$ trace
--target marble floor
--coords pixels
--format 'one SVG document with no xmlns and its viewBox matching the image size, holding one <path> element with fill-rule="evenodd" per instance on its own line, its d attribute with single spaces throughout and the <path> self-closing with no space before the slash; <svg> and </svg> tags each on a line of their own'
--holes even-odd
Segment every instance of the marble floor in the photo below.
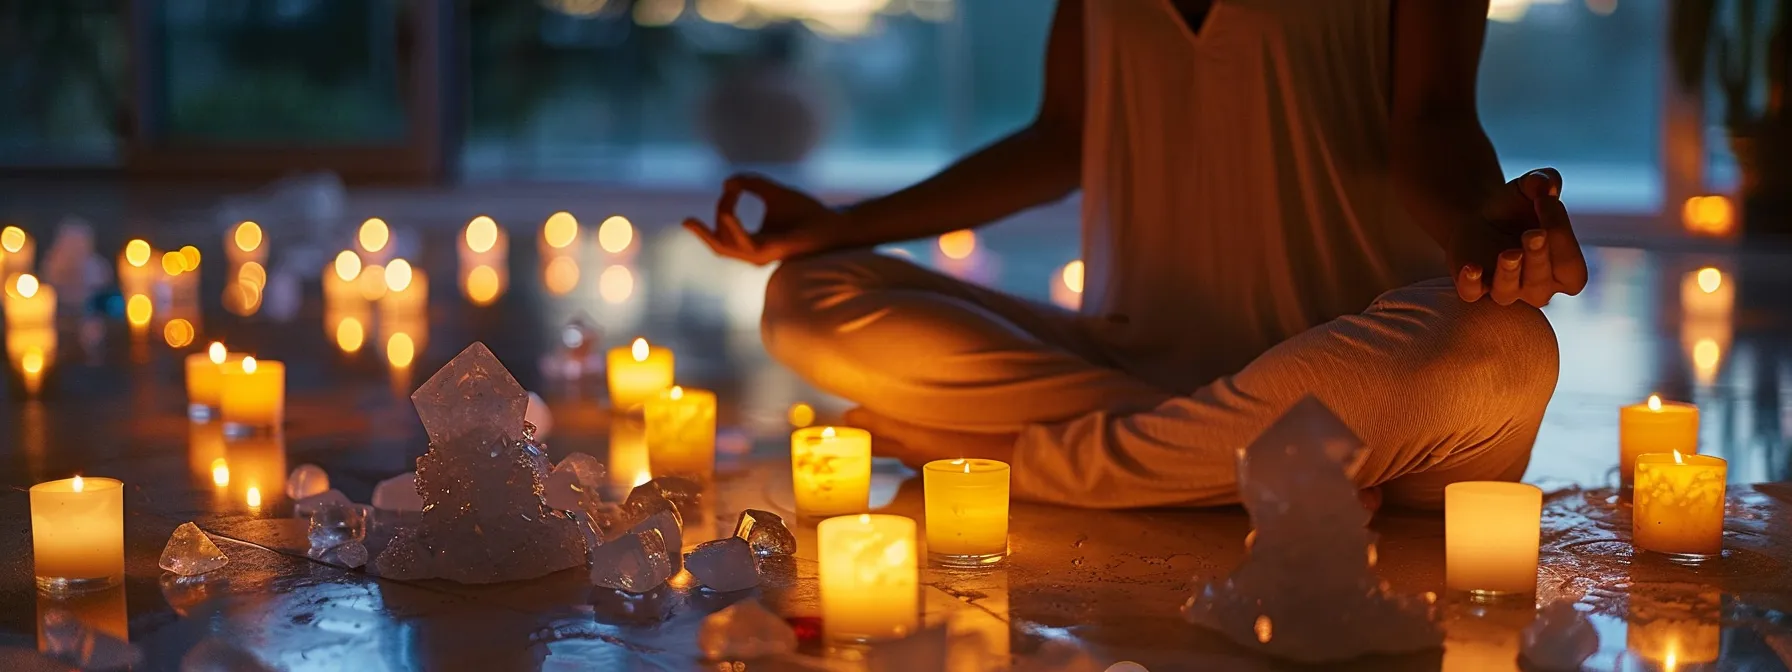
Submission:
<svg viewBox="0 0 1792 672">
<path fill-rule="evenodd" d="M 693 524 L 694 536 L 726 534 L 740 508 L 792 510 L 787 442 L 793 404 L 810 404 L 824 421 L 843 409 L 765 358 L 755 325 L 765 271 L 717 261 L 670 224 L 709 207 L 702 194 L 612 192 L 559 186 L 230 195 L 215 188 L 48 187 L 0 183 L 0 216 L 38 235 L 40 260 L 65 215 L 87 219 L 108 262 L 131 236 L 165 249 L 194 244 L 203 254 L 196 302 L 166 301 L 138 327 L 115 292 L 65 306 L 44 370 L 31 375 L 10 355 L 0 429 L 0 662 L 40 646 L 42 616 L 66 612 L 137 647 L 135 669 L 194 669 L 222 641 L 279 670 L 862 669 L 854 654 L 805 639 L 800 655 L 738 667 L 700 662 L 694 636 L 703 616 L 743 596 L 667 589 L 631 601 L 590 591 L 577 571 L 500 587 L 385 580 L 307 558 L 304 529 L 281 492 L 289 468 L 316 463 L 349 498 L 366 503 L 376 482 L 408 470 L 427 446 L 408 393 L 473 340 L 485 342 L 554 412 L 549 454 L 586 451 L 609 461 L 614 497 L 644 477 L 636 427 L 609 414 L 601 377 L 568 378 L 563 340 L 570 321 L 587 320 L 608 347 L 641 336 L 677 351 L 679 381 L 719 393 L 720 454 L 712 518 Z M 1602 638 L 1586 670 L 1786 670 L 1792 659 L 1792 454 L 1782 424 L 1792 406 L 1782 400 L 1792 322 L 1792 257 L 1659 240 L 1637 247 L 1622 231 L 1589 227 L 1592 285 L 1546 309 L 1562 343 L 1562 376 L 1525 478 L 1546 490 L 1540 595 L 1579 594 Z M 1104 512 L 1017 503 L 1009 561 L 991 570 L 922 570 L 925 620 L 983 634 L 995 658 L 1018 669 L 1095 669 L 1129 659 L 1154 670 L 1282 668 L 1183 621 L 1177 611 L 1194 587 L 1239 563 L 1250 523 L 1241 509 Z M 1729 460 L 1730 499 L 1724 559 L 1693 569 L 1630 553 L 1628 510 L 1610 502 L 1617 452 L 1617 407 L 1656 393 L 1700 405 L 1702 451 Z M 28 485 L 77 473 L 126 481 L 126 585 L 73 601 L 49 600 L 33 589 Z M 187 420 L 181 358 L 213 340 L 288 363 L 287 426 L 273 439 L 233 442 Z M 935 240 L 890 250 L 1024 295 L 1073 302 L 1060 270 L 1076 253 L 1071 205 L 991 228 L 961 260 L 947 257 Z M 318 275 L 370 215 L 391 221 L 396 251 L 430 276 L 427 317 L 391 319 L 324 306 Z M 1326 669 L 1517 670 L 1518 630 L 1531 619 L 1528 605 L 1478 606 L 1445 599 L 1440 614 L 1448 637 L 1444 650 Z M 1376 519 L 1381 574 L 1396 592 L 1442 591 L 1442 519 L 1434 514 L 1385 510 Z M 768 607 L 803 624 L 818 616 L 814 527 L 798 527 L 798 559 L 757 591 Z M 232 563 L 203 582 L 173 582 L 155 564 L 170 531 L 189 520 L 214 535 Z M 265 223 L 271 255 L 261 287 L 246 298 L 223 250 L 227 223 L 248 217 Z M 489 286 L 461 266 L 459 229 L 481 212 L 506 226 L 509 250 Z M 873 504 L 881 510 L 921 518 L 920 478 L 897 464 L 875 466 Z M 543 253 L 540 223 L 559 208 L 578 215 L 582 233 L 570 256 Z M 633 220 L 628 244 L 599 225 L 611 213 Z"/>
</svg>

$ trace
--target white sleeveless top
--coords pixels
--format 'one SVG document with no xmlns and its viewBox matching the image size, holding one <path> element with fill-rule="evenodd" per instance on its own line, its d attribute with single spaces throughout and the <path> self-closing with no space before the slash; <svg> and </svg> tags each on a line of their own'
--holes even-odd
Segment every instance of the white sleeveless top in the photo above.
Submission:
<svg viewBox="0 0 1792 672">
<path fill-rule="evenodd" d="M 1083 149 L 1083 252 L 1087 271 L 1083 310 L 1116 348 L 1125 368 L 1168 389 L 1185 392 L 1239 370 L 1273 345 L 1318 324 L 1363 310 L 1381 292 L 1445 274 L 1439 249 L 1396 203 L 1389 174 L 1390 0 L 1217 0 L 1198 32 L 1192 32 L 1169 0 L 1086 0 L 1087 113 Z"/>
</svg>

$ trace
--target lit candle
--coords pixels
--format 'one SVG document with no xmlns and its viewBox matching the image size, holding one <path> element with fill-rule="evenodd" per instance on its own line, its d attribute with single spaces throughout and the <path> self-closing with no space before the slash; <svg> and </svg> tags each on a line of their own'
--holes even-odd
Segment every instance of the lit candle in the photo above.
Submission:
<svg viewBox="0 0 1792 672">
<path fill-rule="evenodd" d="M 599 249 L 607 255 L 615 257 L 629 256 L 632 252 L 631 244 L 634 238 L 634 232 L 631 222 L 625 217 L 618 215 L 614 215 L 607 218 L 600 224 L 597 234 L 597 240 Z"/>
<path fill-rule="evenodd" d="M 50 286 L 40 283 L 34 275 L 22 274 L 15 278 L 5 292 L 4 301 L 6 324 L 9 329 L 46 326 L 54 324 L 57 305 L 56 293 Z"/>
<path fill-rule="evenodd" d="M 713 478 L 715 462 L 716 420 L 716 397 L 713 392 L 675 386 L 644 403 L 645 433 L 651 473 L 655 476 L 681 476 L 702 482 Z"/>
<path fill-rule="evenodd" d="M 1513 595 L 1527 595 L 1535 592 L 1540 540 L 1541 489 L 1528 484 L 1486 481 L 1468 481 L 1447 485 L 1445 491 L 1446 587 L 1453 591 L 1464 591 L 1477 598 L 1495 598 Z"/>
<path fill-rule="evenodd" d="M 672 387 L 674 380 L 674 355 L 670 349 L 650 346 L 644 338 L 637 338 L 630 346 L 613 348 L 607 352 L 608 383 L 612 406 L 618 409 L 630 408 L 656 396 Z"/>
<path fill-rule="evenodd" d="M 154 285 L 162 274 L 160 268 L 149 263 L 155 252 L 145 240 L 135 239 L 128 242 L 119 258 L 117 266 L 117 279 L 121 294 L 126 297 L 139 295 L 148 296 L 153 290 Z"/>
<path fill-rule="evenodd" d="M 269 360 L 258 361 L 253 357 L 244 357 L 237 366 L 225 366 L 222 375 L 220 414 L 228 432 L 234 435 L 277 430 L 284 420 L 285 368 L 281 362 Z"/>
<path fill-rule="evenodd" d="M 383 317 L 389 317 L 420 314 L 427 308 L 428 298 L 428 285 L 427 276 L 421 269 L 414 269 L 405 259 L 395 259 L 383 270 L 387 291 L 380 301 L 380 309 Z"/>
<path fill-rule="evenodd" d="M 1698 453 L 1699 409 L 1691 403 L 1665 402 L 1657 395 L 1651 395 L 1645 403 L 1621 407 L 1619 428 L 1620 458 L 1619 470 L 1621 483 L 1624 489 L 1631 488 L 1637 457 L 1642 454 L 1679 452 L 1689 454 Z"/>
<path fill-rule="evenodd" d="M 871 464 L 870 433 L 857 427 L 803 427 L 792 433 L 792 461 L 795 502 L 799 517 L 811 519 L 865 512 L 869 507 L 869 488 Z"/>
<path fill-rule="evenodd" d="M 27 273 L 33 268 L 35 257 L 35 242 L 24 230 L 16 226 L 7 226 L 0 230 L 0 279 L 16 273 Z"/>
<path fill-rule="evenodd" d="M 1680 291 L 1683 318 L 1728 318 L 1731 314 L 1735 303 L 1736 287 L 1733 278 L 1726 277 L 1724 273 L 1715 267 L 1706 267 L 1683 275 Z"/>
<path fill-rule="evenodd" d="M 364 259 L 369 263 L 382 264 L 393 256 L 396 247 L 390 227 L 381 218 L 368 218 L 357 230 L 356 241 Z"/>
<path fill-rule="evenodd" d="M 202 421 L 210 419 L 220 407 L 224 372 L 228 368 L 239 368 L 245 357 L 242 353 L 229 353 L 221 342 L 213 342 L 204 353 L 192 353 L 185 358 L 186 387 L 189 398 L 188 412 L 191 419 Z"/>
<path fill-rule="evenodd" d="M 558 211 L 549 216 L 542 228 L 540 243 L 543 256 L 558 256 L 568 254 L 577 242 L 580 233 L 579 224 L 574 216 L 564 211 Z"/>
<path fill-rule="evenodd" d="M 1714 589 L 1700 589 L 1696 596 L 1679 594 L 1655 596 L 1646 591 L 1638 591 L 1629 596 L 1628 604 L 1626 648 L 1641 658 L 1658 664 L 1664 670 L 1678 670 L 1682 666 L 1710 663 L 1719 660 L 1722 646 L 1722 591 Z"/>
<path fill-rule="evenodd" d="M 224 246 L 229 266 L 234 267 L 253 262 L 265 265 L 268 255 L 261 227 L 254 221 L 243 221 L 228 231 Z"/>
<path fill-rule="evenodd" d="M 957 459 L 929 461 L 923 468 L 927 540 L 929 557 L 938 563 L 954 566 L 974 566 L 992 564 L 1000 561 L 1007 555 L 1010 489 L 1010 466 L 1004 462 L 982 459 Z"/>
<path fill-rule="evenodd" d="M 839 640 L 876 640 L 900 638 L 914 631 L 917 625 L 918 573 L 914 520 L 900 516 L 861 514 L 827 519 L 818 524 L 819 578 L 824 624 L 829 638 Z"/>
<path fill-rule="evenodd" d="M 1639 550 L 1661 553 L 1686 559 L 1700 559 L 1720 555 L 1722 548 L 1727 463 L 1721 458 L 1672 452 L 1647 454 L 1636 457 L 1633 517 L 1634 546 Z"/>
<path fill-rule="evenodd" d="M 124 574 L 123 488 L 120 480 L 76 477 L 37 484 L 30 489 L 30 496 L 36 583 L 40 589 L 50 593 L 81 592 L 106 588 L 121 583 Z"/>
<path fill-rule="evenodd" d="M 358 285 L 358 280 L 364 267 L 358 254 L 350 250 L 343 250 L 337 256 L 322 272 L 322 283 L 323 293 L 326 304 L 335 303 L 351 300 L 363 300 Z"/>
<path fill-rule="evenodd" d="M 463 273 L 468 269 L 479 266 L 508 267 L 508 236 L 490 216 L 480 215 L 470 220 L 463 233 L 458 250 Z"/>
<path fill-rule="evenodd" d="M 45 370 L 55 362 L 58 342 L 58 337 L 54 327 L 50 325 L 6 329 L 5 337 L 8 357 L 20 374 L 23 385 L 27 393 L 35 394 L 41 386 Z"/>
</svg>

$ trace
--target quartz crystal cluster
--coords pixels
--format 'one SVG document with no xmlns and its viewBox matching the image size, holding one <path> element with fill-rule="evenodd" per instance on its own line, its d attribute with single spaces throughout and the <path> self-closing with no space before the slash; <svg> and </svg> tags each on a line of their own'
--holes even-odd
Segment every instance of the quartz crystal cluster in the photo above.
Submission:
<svg viewBox="0 0 1792 672">
<path fill-rule="evenodd" d="M 417 460 L 416 489 L 423 502 L 418 525 L 401 529 L 377 558 L 376 568 L 382 576 L 401 579 L 443 578 L 463 583 L 491 583 L 535 578 L 586 562 L 588 541 L 576 515 L 549 507 L 544 499 L 544 483 L 550 474 L 545 454 L 524 419 L 529 396 L 484 344 L 475 342 L 424 383 L 411 397 L 430 440 L 429 451 Z"/>
<path fill-rule="evenodd" d="M 1306 663 L 1339 661 L 1369 654 L 1425 650 L 1441 646 L 1442 635 L 1427 601 L 1390 593 L 1374 571 L 1373 534 L 1366 528 L 1371 514 L 1359 504 L 1358 489 L 1349 476 L 1362 458 L 1362 441 L 1318 400 L 1308 396 L 1297 403 L 1238 455 L 1240 494 L 1255 529 L 1248 557 L 1227 577 L 1204 584 L 1182 609 L 1187 620 L 1217 632 L 1246 647 L 1273 656 Z"/>
</svg>

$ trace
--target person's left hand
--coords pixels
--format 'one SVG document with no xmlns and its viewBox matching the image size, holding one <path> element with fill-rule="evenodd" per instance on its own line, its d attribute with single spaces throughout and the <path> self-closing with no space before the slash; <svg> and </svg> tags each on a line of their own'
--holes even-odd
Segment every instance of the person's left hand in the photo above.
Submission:
<svg viewBox="0 0 1792 672">
<path fill-rule="evenodd" d="M 1455 270 L 1455 285 L 1462 299 L 1473 303 L 1486 295 L 1502 306 L 1520 301 L 1542 308 L 1557 294 L 1577 295 L 1587 284 L 1588 270 L 1566 210 L 1559 198 L 1562 186 L 1561 176 L 1552 168 L 1534 170 L 1506 184 L 1483 209 L 1480 221 L 1461 228 L 1449 247 L 1450 260 Z M 1485 271 L 1494 268 L 1491 278 Z"/>
<path fill-rule="evenodd" d="M 984 434 L 925 428 L 901 421 L 860 408 L 847 411 L 843 419 L 846 424 L 868 430 L 873 436 L 873 452 L 878 455 L 897 458 L 911 468 L 919 470 L 927 462 L 943 459 L 973 458 L 992 459 L 1012 463 L 1017 433 Z"/>
</svg>

